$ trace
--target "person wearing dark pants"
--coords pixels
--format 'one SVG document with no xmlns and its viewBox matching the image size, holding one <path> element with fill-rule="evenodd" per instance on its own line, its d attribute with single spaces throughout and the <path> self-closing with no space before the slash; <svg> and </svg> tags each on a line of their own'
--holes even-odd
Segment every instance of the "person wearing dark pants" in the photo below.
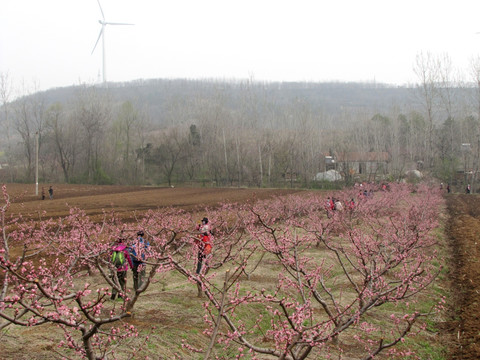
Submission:
<svg viewBox="0 0 480 360">
<path fill-rule="evenodd" d="M 112 275 L 114 283 L 115 281 L 115 272 L 121 289 L 122 293 L 126 293 L 126 280 L 128 267 L 133 268 L 133 264 L 126 246 L 122 237 L 117 239 L 117 240 L 112 249 L 112 256 L 111 260 L 114 267 L 114 272 Z M 118 293 L 118 290 L 115 285 L 112 289 L 111 299 L 114 301 Z M 118 297 L 120 298 L 123 296 L 119 295 Z"/>
<path fill-rule="evenodd" d="M 134 289 L 136 291 L 142 286 L 146 271 L 146 266 L 144 262 L 145 258 L 145 254 L 148 250 L 149 244 L 144 238 L 144 232 L 141 230 L 137 232 L 137 238 L 135 242 L 129 248 L 129 253 L 132 260 L 133 267 L 132 268 L 133 279 Z"/>
<path fill-rule="evenodd" d="M 196 241 L 198 248 L 197 266 L 196 270 L 196 274 L 200 274 L 202 270 L 206 257 L 211 253 L 212 247 L 211 235 L 210 228 L 208 223 L 208 219 L 206 217 L 202 219 L 201 223 L 197 225 L 196 229 L 199 233 L 198 234 L 199 240 Z"/>
</svg>

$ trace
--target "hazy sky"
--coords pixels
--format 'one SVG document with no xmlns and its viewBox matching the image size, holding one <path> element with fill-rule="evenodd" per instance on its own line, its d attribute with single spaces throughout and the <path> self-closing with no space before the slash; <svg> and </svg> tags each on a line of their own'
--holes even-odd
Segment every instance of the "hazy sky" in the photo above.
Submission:
<svg viewBox="0 0 480 360">
<path fill-rule="evenodd" d="M 217 79 L 224 80 L 252 78 L 258 81 L 374 81 L 395 84 L 406 84 L 417 80 L 413 71 L 416 56 L 419 52 L 438 54 L 447 53 L 456 67 L 467 73 L 471 59 L 480 54 L 480 0 L 327 0 L 238 0 L 100 0 L 107 21 L 134 23 L 134 26 L 106 26 L 106 75 L 108 81 L 128 81 L 138 79 L 162 78 Z M 28 88 L 36 84 L 39 90 L 85 83 L 91 84 L 102 81 L 102 60 L 101 41 L 92 55 L 101 26 L 97 21 L 102 18 L 97 0 L 0 0 L 0 73 L 7 73 L 15 84 L 25 83 Z"/>
</svg>

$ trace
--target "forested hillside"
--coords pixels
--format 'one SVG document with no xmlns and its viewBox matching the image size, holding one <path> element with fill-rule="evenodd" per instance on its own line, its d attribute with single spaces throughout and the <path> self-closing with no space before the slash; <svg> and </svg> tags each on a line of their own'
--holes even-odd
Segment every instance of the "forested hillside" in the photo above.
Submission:
<svg viewBox="0 0 480 360">
<path fill-rule="evenodd" d="M 452 181 L 457 170 L 477 168 L 479 135 L 478 114 L 479 102 L 475 86 L 447 86 L 427 80 L 409 87 L 396 87 L 373 83 L 261 83 L 249 80 L 241 81 L 170 80 L 158 79 L 110 84 L 106 87 L 82 85 L 26 94 L 10 100 L 8 83 L 2 82 L 1 133 L 0 156 L 2 181 L 34 181 L 38 138 L 39 182 L 72 182 L 106 184 L 142 184 L 155 185 L 198 184 L 212 186 L 314 186 L 314 175 L 325 170 L 325 155 L 337 156 L 349 153 L 388 153 L 388 165 L 369 173 L 358 174 L 351 169 L 344 174 L 347 181 L 402 178 L 407 171 L 418 167 L 446 181 Z"/>
<path fill-rule="evenodd" d="M 261 98 L 275 102 L 279 106 L 284 107 L 300 99 L 308 104 L 313 110 L 325 112 L 331 115 L 336 116 L 347 110 L 362 110 L 372 112 L 383 112 L 388 111 L 394 106 L 414 105 L 415 100 L 415 94 L 412 88 L 372 83 L 263 83 L 232 81 L 220 81 L 216 80 L 208 81 L 179 79 L 173 80 L 154 79 L 150 80 L 142 80 L 126 83 L 110 83 L 108 88 L 97 87 L 97 91 L 103 92 L 115 102 L 134 101 L 146 109 L 154 124 L 161 125 L 165 120 L 165 114 L 172 102 L 181 98 L 186 102 L 199 97 L 212 99 L 219 98 L 228 99 L 228 106 L 237 110 L 245 104 L 240 100 L 245 100 L 246 96 Z M 75 87 L 57 88 L 27 96 L 41 97 L 46 106 L 58 103 L 68 104 L 73 102 L 83 89 L 83 85 Z"/>
</svg>

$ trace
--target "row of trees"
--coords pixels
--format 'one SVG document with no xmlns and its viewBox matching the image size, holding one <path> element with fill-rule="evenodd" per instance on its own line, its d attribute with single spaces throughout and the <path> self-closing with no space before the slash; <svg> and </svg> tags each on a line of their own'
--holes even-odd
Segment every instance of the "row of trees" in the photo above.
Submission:
<svg viewBox="0 0 480 360">
<path fill-rule="evenodd" d="M 152 184 L 170 184 L 188 182 L 230 185 L 274 186 L 294 177 L 304 186 L 310 186 L 314 175 L 324 169 L 324 156 L 353 151 L 370 152 L 389 152 L 391 161 L 388 172 L 396 180 L 421 163 L 424 169 L 446 181 L 451 181 L 457 169 L 478 171 L 480 148 L 480 59 L 472 63 L 473 82 L 466 83 L 457 78 L 448 56 L 437 57 L 430 54 L 418 54 L 415 67 L 419 82 L 412 88 L 412 96 L 409 102 L 391 104 L 390 111 L 379 113 L 373 108 L 346 108 L 344 112 L 328 113 L 312 104 L 309 99 L 299 97 L 280 102 L 269 90 L 271 85 L 246 81 L 233 96 L 220 88 L 212 93 L 210 83 L 205 83 L 206 92 L 197 82 L 196 92 L 189 91 L 185 97 L 173 96 L 163 105 L 162 122 L 151 118 L 151 112 L 141 98 L 117 100 L 107 89 L 80 85 L 72 102 L 47 104 L 39 92 L 10 101 L 12 87 L 7 75 L 0 76 L 2 103 L 0 122 L 3 136 L 1 162 L 9 167 L 1 173 L 6 180 L 32 182 L 34 178 L 37 133 L 41 182 L 62 182 Z M 470 144 L 469 152 L 462 152 L 462 144 Z"/>
<path fill-rule="evenodd" d="M 0 210 L 2 241 L 0 256 L 0 330 L 12 326 L 41 327 L 53 323 L 64 331 L 65 341 L 60 345 L 87 359 L 126 358 L 140 357 L 148 339 L 148 333 L 135 328 L 128 318 L 135 313 L 137 320 L 149 315 L 136 311 L 137 303 L 156 300 L 143 296 L 155 281 L 175 273 L 185 277 L 192 286 L 197 286 L 205 301 L 204 345 L 200 348 L 188 342 L 167 344 L 179 358 L 240 358 L 248 352 L 254 358 L 300 359 L 349 357 L 373 359 L 382 353 L 391 358 L 412 354 L 408 348 L 396 346 L 426 327 L 421 319 L 437 309 L 442 299 L 429 300 L 427 309 L 417 300 L 441 270 L 437 261 L 435 232 L 441 196 L 438 190 L 420 186 L 414 190 L 407 185 L 392 185 L 387 192 L 372 188 L 372 195 L 360 198 L 353 209 L 330 212 L 324 207 L 326 194 L 295 195 L 243 205 L 228 204 L 207 212 L 215 231 L 212 256 L 208 261 L 210 270 L 199 275 L 194 274 L 196 256 L 195 235 L 187 230 L 195 227 L 191 214 L 171 209 L 150 211 L 128 227 L 144 229 L 151 246 L 146 253 L 148 279 L 136 290 L 123 293 L 108 258 L 111 242 L 127 228 L 111 214 L 106 214 L 103 223 L 95 224 L 81 211 L 72 209 L 70 216 L 57 221 L 23 222 L 8 214 L 9 200 L 7 190 L 3 188 L 4 204 Z M 357 188 L 333 194 L 344 202 L 357 196 Z M 257 283 L 251 280 L 262 266 L 268 270 L 268 281 Z M 108 301 L 112 286 L 123 295 L 123 304 Z M 160 334 L 165 328 L 152 329 Z"/>
</svg>

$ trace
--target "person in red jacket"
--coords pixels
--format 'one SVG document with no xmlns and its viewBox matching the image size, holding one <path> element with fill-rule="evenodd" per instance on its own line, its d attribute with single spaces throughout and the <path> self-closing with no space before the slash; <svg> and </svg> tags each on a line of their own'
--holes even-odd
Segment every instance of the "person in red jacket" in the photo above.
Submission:
<svg viewBox="0 0 480 360">
<path fill-rule="evenodd" d="M 355 200 L 353 198 L 349 201 L 348 206 L 349 210 L 352 211 L 354 210 L 355 206 Z"/>
<path fill-rule="evenodd" d="M 113 247 L 111 251 L 112 262 L 116 269 L 116 273 L 118 280 L 118 282 L 124 294 L 126 291 L 126 282 L 128 267 L 133 268 L 133 264 L 127 247 L 122 237 L 119 237 Z M 116 298 L 117 294 L 117 289 L 113 286 L 111 297 L 112 301 Z M 123 298 L 119 293 L 118 298 Z M 114 274 L 111 275 L 114 277 Z"/>
<path fill-rule="evenodd" d="M 197 243 L 199 249 L 198 254 L 196 274 L 200 274 L 205 259 L 211 252 L 212 248 L 211 235 L 210 228 L 208 222 L 208 218 L 204 217 L 201 222 L 201 223 L 197 225 L 196 229 L 199 233 L 198 236 L 200 240 Z"/>
</svg>

